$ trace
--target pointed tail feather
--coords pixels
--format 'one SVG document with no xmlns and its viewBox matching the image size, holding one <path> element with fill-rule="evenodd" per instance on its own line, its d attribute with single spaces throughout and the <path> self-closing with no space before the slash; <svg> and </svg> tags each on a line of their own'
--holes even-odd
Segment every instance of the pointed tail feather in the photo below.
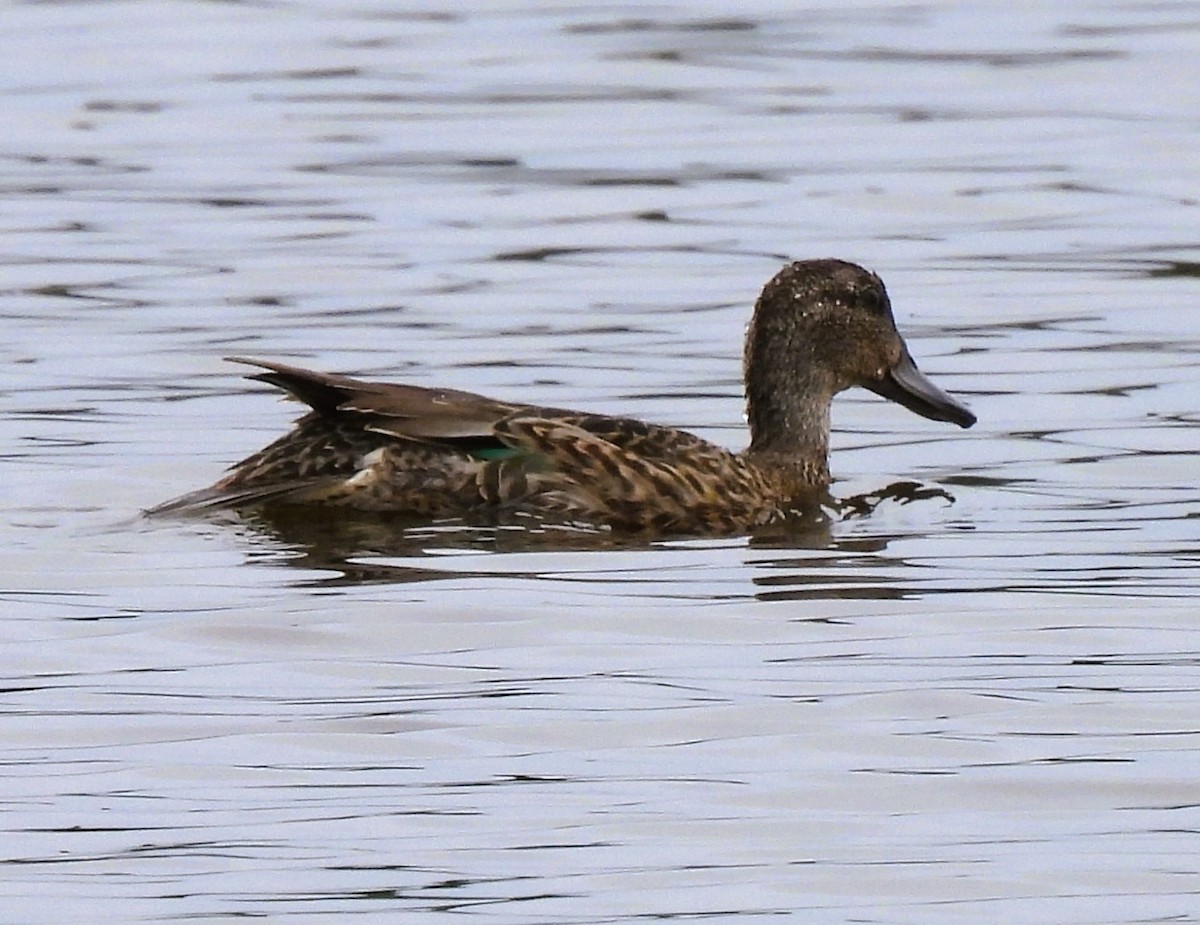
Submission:
<svg viewBox="0 0 1200 925">
<path fill-rule="evenodd" d="M 237 507 L 241 505 L 276 501 L 297 500 L 288 496 L 313 489 L 312 481 L 295 481 L 261 486 L 232 488 L 216 485 L 192 492 L 147 509 L 144 514 L 151 517 L 175 514 L 201 513 L 219 508 Z"/>
</svg>

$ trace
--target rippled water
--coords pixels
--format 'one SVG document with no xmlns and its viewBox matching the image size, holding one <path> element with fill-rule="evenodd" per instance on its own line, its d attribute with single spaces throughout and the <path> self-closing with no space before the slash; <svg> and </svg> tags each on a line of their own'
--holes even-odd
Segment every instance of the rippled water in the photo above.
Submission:
<svg viewBox="0 0 1200 925">
<path fill-rule="evenodd" d="M 1198 508 L 1200 17 L 1189 3 L 531 4 L 361 3 L 31 3 L 6 6 L 5 132 L 0 147 L 3 474 L 3 921 L 404 921 L 461 913 L 489 922 L 725 921 L 1121 923 L 1200 920 Z M 241 517 L 147 523 L 138 510 L 200 485 L 283 429 L 293 411 L 219 359 L 232 352 L 649 418 L 741 445 L 740 336 L 757 289 L 788 257 L 843 256 L 879 270 L 922 368 L 973 405 L 981 424 L 965 434 L 860 393 L 838 399 L 833 467 L 842 498 L 916 481 L 918 494 L 785 536 L 643 543 L 432 525 L 397 534 L 365 523 L 300 524 Z"/>
</svg>

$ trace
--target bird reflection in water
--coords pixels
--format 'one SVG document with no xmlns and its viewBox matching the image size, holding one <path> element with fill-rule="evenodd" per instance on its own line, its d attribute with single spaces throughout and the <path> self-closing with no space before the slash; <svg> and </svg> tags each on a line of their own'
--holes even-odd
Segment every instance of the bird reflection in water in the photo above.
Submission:
<svg viewBox="0 0 1200 925">
<path fill-rule="evenodd" d="M 271 561 L 297 569 L 330 573 L 302 583 L 322 587 L 386 583 L 407 583 L 497 577 L 496 570 L 465 570 L 456 554 L 491 553 L 507 554 L 650 550 L 671 547 L 681 539 L 652 534 L 639 535 L 570 523 L 552 523 L 520 516 L 503 519 L 455 519 L 431 523 L 420 518 L 381 513 L 325 510 L 315 517 L 312 510 L 292 505 L 264 505 L 253 508 L 212 512 L 207 516 L 235 527 L 272 551 Z M 945 489 L 902 480 L 878 490 L 840 499 L 827 495 L 793 517 L 752 532 L 746 541 L 727 537 L 728 542 L 746 543 L 751 550 L 802 551 L 839 550 L 858 555 L 885 550 L 887 537 L 836 537 L 834 524 L 867 516 L 882 504 L 954 499 Z M 823 596 L 899 596 L 879 591 L 863 594 L 829 587 L 838 581 L 825 569 L 814 575 L 814 559 L 782 557 L 771 561 L 772 573 L 754 581 L 773 588 L 807 580 L 813 589 L 824 586 Z M 513 578 L 539 578 L 541 571 L 505 570 L 504 575 Z M 760 596 L 777 598 L 784 592 L 774 589 Z M 809 596 L 798 588 L 792 587 L 794 596 Z M 445 567 L 455 558 L 456 568 Z"/>
</svg>

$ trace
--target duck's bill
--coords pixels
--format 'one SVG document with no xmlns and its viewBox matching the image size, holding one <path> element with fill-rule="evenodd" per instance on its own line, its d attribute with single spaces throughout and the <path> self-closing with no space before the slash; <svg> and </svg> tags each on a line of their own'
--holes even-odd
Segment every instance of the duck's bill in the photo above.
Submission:
<svg viewBox="0 0 1200 925">
<path fill-rule="evenodd" d="M 942 390 L 926 377 L 917 367 L 909 354 L 905 351 L 898 363 L 886 371 L 882 379 L 866 383 L 866 387 L 880 396 L 900 404 L 914 412 L 929 419 L 954 423 L 964 428 L 971 427 L 976 421 L 976 416 L 963 404 Z"/>
</svg>

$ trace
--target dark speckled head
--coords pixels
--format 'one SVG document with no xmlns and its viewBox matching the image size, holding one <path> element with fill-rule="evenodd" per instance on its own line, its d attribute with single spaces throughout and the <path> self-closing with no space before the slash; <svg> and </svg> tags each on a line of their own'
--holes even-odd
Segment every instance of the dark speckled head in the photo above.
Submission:
<svg viewBox="0 0 1200 925">
<path fill-rule="evenodd" d="M 798 261 L 783 268 L 761 291 L 747 337 L 745 353 L 745 377 L 752 450 L 823 458 L 827 452 L 830 402 L 835 393 L 854 385 L 861 385 L 926 417 L 970 427 L 976 419 L 970 410 L 929 381 L 917 368 L 895 326 L 886 289 L 878 276 L 852 263 L 833 259 Z"/>
</svg>

